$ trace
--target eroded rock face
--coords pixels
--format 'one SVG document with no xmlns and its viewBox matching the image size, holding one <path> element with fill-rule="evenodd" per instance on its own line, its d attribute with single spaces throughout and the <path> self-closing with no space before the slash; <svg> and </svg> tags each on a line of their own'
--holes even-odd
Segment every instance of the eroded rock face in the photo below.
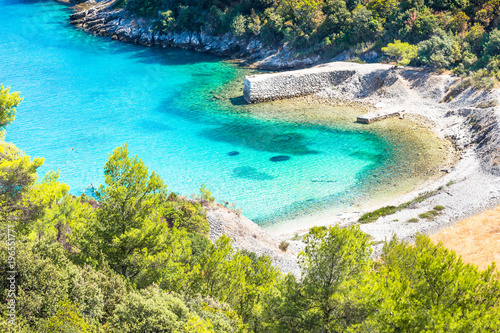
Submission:
<svg viewBox="0 0 500 333">
<path fill-rule="evenodd" d="M 276 238 L 272 236 L 253 222 L 242 215 L 234 212 L 218 204 L 214 208 L 207 209 L 207 217 L 210 227 L 210 237 L 213 241 L 224 234 L 234 241 L 233 246 L 237 249 L 244 249 L 262 255 L 268 255 L 272 260 L 274 265 L 280 269 L 283 273 L 291 273 L 297 276 L 301 275 L 297 260 L 296 254 L 290 249 L 283 251 L 279 248 L 280 241 Z"/>
<path fill-rule="evenodd" d="M 500 177 L 500 118 L 497 109 L 497 113 L 493 108 L 489 110 L 483 109 L 476 109 L 468 116 L 468 125 L 471 126 L 472 136 L 473 142 L 477 144 L 477 152 L 483 163 L 483 167 L 488 171 Z"/>
</svg>

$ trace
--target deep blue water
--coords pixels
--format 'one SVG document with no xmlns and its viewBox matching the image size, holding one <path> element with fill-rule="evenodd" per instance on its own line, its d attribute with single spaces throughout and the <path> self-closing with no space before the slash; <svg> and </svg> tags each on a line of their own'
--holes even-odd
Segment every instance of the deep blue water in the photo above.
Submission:
<svg viewBox="0 0 500 333">
<path fill-rule="evenodd" d="M 144 48 L 89 35 L 71 26 L 68 19 L 70 12 L 68 8 L 55 2 L 0 0 L 2 31 L 0 42 L 0 83 L 11 86 L 14 91 L 21 91 L 25 99 L 19 107 L 15 122 L 7 130 L 7 138 L 31 156 L 45 157 L 45 163 L 41 171 L 60 170 L 62 180 L 71 186 L 72 193 L 79 194 L 91 184 L 98 185 L 103 181 L 103 166 L 114 147 L 127 143 L 130 151 L 143 159 L 150 168 L 158 172 L 173 191 L 185 194 L 197 193 L 201 183 L 205 182 L 219 200 L 236 204 L 243 209 L 243 214 L 264 224 L 285 213 L 299 214 L 328 205 L 338 205 L 352 199 L 363 180 L 363 174 L 380 166 L 391 152 L 384 150 L 386 142 L 372 134 L 353 132 L 253 118 L 228 112 L 210 99 L 210 91 L 237 77 L 241 70 L 212 56 L 178 49 Z"/>
</svg>

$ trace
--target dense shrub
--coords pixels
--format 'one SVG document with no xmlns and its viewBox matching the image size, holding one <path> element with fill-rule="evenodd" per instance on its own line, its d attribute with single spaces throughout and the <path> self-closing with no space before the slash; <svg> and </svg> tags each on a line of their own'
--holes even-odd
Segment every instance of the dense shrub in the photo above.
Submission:
<svg viewBox="0 0 500 333">
<path fill-rule="evenodd" d="M 385 47 L 381 49 L 387 56 L 396 60 L 398 65 L 408 65 L 417 55 L 417 46 L 407 43 L 403 43 L 399 40 L 395 40 L 394 43 L 390 43 Z"/>
<path fill-rule="evenodd" d="M 454 42 L 453 38 L 448 35 L 443 33 L 432 36 L 429 40 L 421 42 L 418 46 L 418 53 L 420 61 L 424 64 L 434 68 L 448 68 L 452 66 L 455 62 L 454 55 Z"/>
</svg>

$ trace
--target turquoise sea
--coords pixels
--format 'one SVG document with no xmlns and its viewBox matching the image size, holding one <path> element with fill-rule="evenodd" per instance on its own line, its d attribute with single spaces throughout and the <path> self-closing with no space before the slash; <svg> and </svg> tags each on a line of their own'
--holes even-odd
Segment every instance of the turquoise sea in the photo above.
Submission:
<svg viewBox="0 0 500 333">
<path fill-rule="evenodd" d="M 88 193 L 90 184 L 97 186 L 103 181 L 103 166 L 113 148 L 127 143 L 130 151 L 143 159 L 150 168 L 161 175 L 172 191 L 188 195 L 197 193 L 202 181 L 212 190 L 218 200 L 235 204 L 242 209 L 244 215 L 262 224 L 271 223 L 281 218 L 300 215 L 332 205 L 340 207 L 355 202 L 365 174 L 380 167 L 393 153 L 383 138 L 369 133 L 270 120 L 232 113 L 211 98 L 211 91 L 241 75 L 242 70 L 213 56 L 179 49 L 148 48 L 116 42 L 82 32 L 69 24 L 70 11 L 66 6 L 50 1 L 0 0 L 0 21 L 3 27 L 0 42 L 0 83 L 11 86 L 14 91 L 21 91 L 25 99 L 19 107 L 15 122 L 7 128 L 7 138 L 30 155 L 46 158 L 41 172 L 59 169 L 63 181 L 70 185 L 72 194 Z"/>
</svg>

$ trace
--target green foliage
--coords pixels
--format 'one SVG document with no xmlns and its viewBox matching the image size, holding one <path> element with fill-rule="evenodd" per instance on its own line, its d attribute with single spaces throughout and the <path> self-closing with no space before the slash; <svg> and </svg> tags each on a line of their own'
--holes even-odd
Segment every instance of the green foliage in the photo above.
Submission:
<svg viewBox="0 0 500 333">
<path fill-rule="evenodd" d="M 381 300 L 371 319 L 371 327 L 383 332 L 389 331 L 416 332 L 443 332 L 447 331 L 464 332 L 492 332 L 500 327 L 498 296 L 500 289 L 500 281 L 494 273 L 494 265 L 482 273 L 472 265 L 463 263 L 460 257 L 440 244 L 434 245 L 427 236 L 418 235 L 414 246 L 393 240 L 385 245 L 382 256 L 382 264 L 374 275 L 378 285 L 377 290 L 378 296 Z"/>
<path fill-rule="evenodd" d="M 245 34 L 247 25 L 247 20 L 242 14 L 236 16 L 233 20 L 231 24 L 231 29 L 232 33 L 236 36 L 241 36 Z"/>
<path fill-rule="evenodd" d="M 215 197 L 213 196 L 211 192 L 204 183 L 202 183 L 200 189 L 201 199 L 203 203 L 210 203 L 215 201 Z"/>
<path fill-rule="evenodd" d="M 97 213 L 97 219 L 94 229 L 94 242 L 98 247 L 99 251 L 105 255 L 112 268 L 126 276 L 132 276 L 138 273 L 136 269 L 130 267 L 138 250 L 145 256 L 150 256 L 149 251 L 155 247 L 155 251 L 162 251 L 156 247 L 161 246 L 159 240 L 167 233 L 168 225 L 161 221 L 162 209 L 160 203 L 167 199 L 167 188 L 159 176 L 154 172 L 149 173 L 143 162 L 136 157 L 129 159 L 127 145 L 114 150 L 104 168 L 105 185 L 101 185 L 96 193 L 97 198 L 101 206 Z"/>
<path fill-rule="evenodd" d="M 42 321 L 38 326 L 38 332 L 58 332 L 79 333 L 90 332 L 91 328 L 89 324 L 82 318 L 76 306 L 69 301 L 59 301 L 57 309 L 54 315 L 47 319 Z"/>
<path fill-rule="evenodd" d="M 349 20 L 349 24 L 346 30 L 346 35 L 350 37 L 347 38 L 349 42 L 357 44 L 358 43 L 370 41 L 374 39 L 382 30 L 381 22 L 376 19 L 371 11 L 364 6 L 358 5 L 352 12 Z"/>
<path fill-rule="evenodd" d="M 166 10 L 168 11 L 161 12 L 159 21 L 160 25 L 160 30 L 165 31 L 171 31 L 175 29 L 176 25 L 176 20 L 172 11 L 170 10 Z"/>
<path fill-rule="evenodd" d="M 408 43 L 403 43 L 399 40 L 395 40 L 394 43 L 388 43 L 387 47 L 383 47 L 382 50 L 386 55 L 396 60 L 398 65 L 408 65 L 417 55 L 417 45 L 412 45 Z"/>
<path fill-rule="evenodd" d="M 411 223 L 415 223 L 419 221 L 419 219 L 417 218 L 411 218 L 407 221 Z"/>
<path fill-rule="evenodd" d="M 374 210 L 376 211 L 366 213 L 359 218 L 358 222 L 365 223 L 369 223 L 375 221 L 380 217 L 394 214 L 395 213 L 399 210 L 399 208 L 395 206 L 387 206 Z"/>
<path fill-rule="evenodd" d="M 369 244 L 369 237 L 356 226 L 341 228 L 337 226 L 333 226 L 326 229 L 320 228 L 312 228 L 303 240 L 306 245 L 305 250 L 299 254 L 300 263 L 303 270 L 302 281 L 310 295 L 322 303 L 328 303 L 332 297 L 345 281 L 356 277 L 363 273 L 368 268 L 371 251 Z M 323 319 L 329 320 L 331 314 L 324 308 Z"/>
<path fill-rule="evenodd" d="M 490 33 L 488 37 L 488 41 L 485 44 L 484 48 L 484 52 L 485 56 L 496 56 L 500 54 L 500 31 L 499 29 L 495 29 Z"/>
<path fill-rule="evenodd" d="M 152 286 L 142 290 L 129 293 L 124 300 L 124 302 L 118 305 L 111 320 L 111 324 L 114 329 L 119 332 L 178 332 L 182 331 L 184 324 L 189 320 L 189 310 L 181 299 L 163 291 L 156 286 Z"/>
<path fill-rule="evenodd" d="M 1 221 L 3 225 L 8 223 L 17 224 L 20 222 L 18 228 L 22 228 L 25 230 L 29 226 L 29 222 L 35 219 L 35 216 L 39 214 L 40 209 L 28 201 L 29 194 L 36 184 L 37 176 L 36 171 L 43 163 L 43 159 L 36 159 L 32 160 L 13 145 L 0 140 L 0 205 Z"/>
<path fill-rule="evenodd" d="M 420 61 L 424 64 L 434 68 L 449 68 L 455 62 L 453 48 L 454 47 L 453 38 L 445 34 L 433 35 L 429 40 L 422 42 L 418 45 L 418 53 Z"/>
<path fill-rule="evenodd" d="M 232 241 L 225 236 L 221 236 L 214 244 L 210 244 L 202 257 L 194 268 L 190 287 L 191 293 L 196 294 L 197 293 L 217 299 L 230 305 L 246 320 L 252 319 L 252 313 L 260 294 L 273 285 L 278 273 L 276 269 L 272 267 L 270 259 L 266 256 L 258 257 L 253 260 L 247 255 L 232 248 Z"/>
<path fill-rule="evenodd" d="M 460 11 L 456 13 L 455 14 L 451 20 L 449 21 L 448 26 L 453 32 L 458 33 L 464 33 L 468 28 L 468 24 L 470 20 L 470 17 L 465 14 L 464 12 Z"/>
<path fill-rule="evenodd" d="M 419 218 L 424 219 L 431 220 L 436 216 L 440 214 L 438 211 L 433 209 L 422 213 L 418 215 Z"/>
<path fill-rule="evenodd" d="M 476 108 L 489 108 L 498 106 L 498 104 L 495 100 L 491 100 L 487 102 L 482 102 L 477 105 L 476 104 Z"/>
<path fill-rule="evenodd" d="M 101 225 L 102 236 L 105 243 L 112 243 L 113 236 L 122 234 L 134 228 L 140 228 L 149 221 L 159 219 L 160 215 L 157 208 L 163 200 L 167 199 L 167 188 L 161 179 L 154 171 L 150 174 L 142 161 L 136 157 L 130 160 L 127 146 L 125 145 L 114 150 L 104 168 L 105 185 L 101 185 L 96 193 L 97 199 L 102 204 L 98 212 L 98 220 Z"/>
<path fill-rule="evenodd" d="M 3 130 L 7 126 L 14 121 L 16 112 L 16 108 L 23 99 L 20 95 L 20 92 L 16 92 L 10 93 L 10 87 L 5 88 L 4 86 L 0 84 L 0 129 Z"/>
<path fill-rule="evenodd" d="M 289 244 L 289 243 L 285 241 L 281 241 L 283 242 L 280 242 L 279 248 L 283 251 L 286 252 L 288 248 Z"/>
<path fill-rule="evenodd" d="M 23 318 L 21 317 L 17 317 L 15 323 L 11 322 L 9 317 L 5 317 L 0 315 L 0 330 L 1 332 L 10 333 L 33 333 L 37 332 L 36 330 L 30 327 L 28 322 Z"/>
<path fill-rule="evenodd" d="M 436 190 L 430 191 L 426 191 L 426 192 L 420 194 L 415 198 L 398 206 L 399 209 L 402 209 L 415 206 L 416 204 L 420 203 L 433 196 L 437 194 L 440 189 Z"/>
<path fill-rule="evenodd" d="M 140 291 L 134 291 L 128 294 L 123 303 L 118 306 L 110 323 L 114 331 L 119 332 L 220 332 L 234 333 L 246 331 L 240 317 L 226 305 L 209 298 L 194 297 L 189 300 L 184 300 L 182 296 L 166 292 L 154 285 Z"/>
<path fill-rule="evenodd" d="M 369 2 L 368 1 L 367 8 L 370 10 L 374 13 L 377 18 L 386 19 L 390 17 L 397 9 L 398 5 L 398 1 L 396 0 L 373 0 Z"/>
<path fill-rule="evenodd" d="M 88 202 L 82 201 L 83 197 L 75 197 L 71 195 L 65 195 L 60 202 L 52 204 L 46 211 L 43 217 L 37 221 L 37 229 L 39 238 L 43 237 L 52 239 L 61 243 L 72 243 L 71 238 L 78 236 L 71 232 L 76 229 L 80 229 L 89 221 L 95 221 L 95 211 Z"/>
<path fill-rule="evenodd" d="M 288 331 L 301 332 L 331 332 L 340 331 L 358 321 L 364 317 L 362 307 L 357 300 L 356 286 L 364 284 L 363 277 L 368 271 L 370 264 L 370 255 L 371 251 L 369 237 L 357 227 L 342 228 L 336 226 L 327 228 L 312 228 L 304 240 L 306 248 L 299 256 L 302 269 L 302 277 L 300 283 L 290 274 L 279 284 L 279 294 L 268 304 L 272 308 L 275 324 L 274 331 L 281 332 Z"/>
<path fill-rule="evenodd" d="M 98 271 L 93 270 L 90 266 L 80 267 L 73 264 L 68 260 L 64 249 L 60 243 L 49 240 L 43 240 L 34 242 L 18 239 L 16 249 L 16 269 L 18 273 L 16 277 L 17 295 L 16 309 L 18 317 L 25 318 L 31 326 L 39 325 L 38 319 L 46 320 L 43 325 L 52 323 L 55 325 L 58 319 L 57 311 L 68 311 L 76 307 L 74 312 L 75 320 L 80 316 L 86 320 L 95 321 L 105 321 L 107 317 L 121 300 L 126 291 L 123 280 L 108 270 Z M 3 297 L 7 297 L 8 272 L 1 270 L 0 275 L 2 279 L 1 284 Z M 0 265 L 7 268 L 8 252 L 3 242 L 0 251 Z M 72 304 L 61 304 L 59 302 L 69 300 Z"/>
<path fill-rule="evenodd" d="M 46 209 L 57 202 L 70 188 L 66 185 L 58 181 L 59 173 L 48 172 L 44 178 L 39 182 L 37 182 L 38 177 L 36 173 L 37 169 L 43 164 L 43 159 L 39 158 L 31 159 L 13 145 L 0 140 L 0 224 L 4 226 L 8 224 L 15 226 L 17 232 L 24 235 L 28 234 L 35 221 L 43 216 Z"/>
<path fill-rule="evenodd" d="M 228 305 L 208 297 L 195 296 L 189 299 L 185 299 L 186 306 L 190 309 L 191 312 L 188 323 L 183 328 L 188 332 L 225 332 L 230 333 L 243 332 L 247 332 L 246 326 L 243 322 L 241 317 L 232 309 Z"/>
<path fill-rule="evenodd" d="M 349 59 L 348 62 L 351 62 L 360 64 L 364 64 L 367 62 L 363 60 L 362 60 L 358 57 L 354 57 L 356 58 Z"/>
<path fill-rule="evenodd" d="M 190 233 L 199 233 L 204 235 L 208 235 L 210 229 L 206 216 L 206 212 L 203 208 L 200 203 L 192 201 L 180 200 L 171 200 L 165 205 L 165 209 L 163 213 L 163 217 L 167 222 L 169 226 L 185 230 Z"/>
</svg>

